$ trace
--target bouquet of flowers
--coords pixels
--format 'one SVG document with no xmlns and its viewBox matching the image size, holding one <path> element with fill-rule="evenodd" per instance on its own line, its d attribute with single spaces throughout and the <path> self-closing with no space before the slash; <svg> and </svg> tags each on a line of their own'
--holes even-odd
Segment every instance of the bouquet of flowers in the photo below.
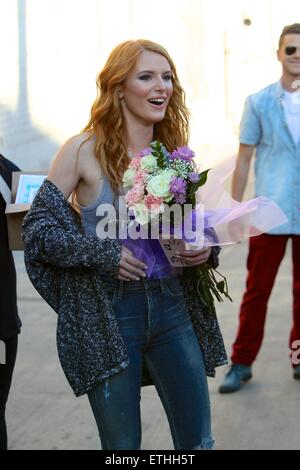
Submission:
<svg viewBox="0 0 300 470">
<path fill-rule="evenodd" d="M 130 164 L 123 177 L 123 184 L 126 191 L 126 204 L 133 214 L 136 222 L 142 226 L 152 223 L 160 225 L 166 212 L 166 206 L 180 205 L 182 216 L 184 216 L 186 207 L 190 207 L 190 220 L 193 219 L 193 211 L 196 206 L 196 191 L 206 183 L 209 170 L 204 171 L 199 173 L 194 159 L 195 153 L 187 146 L 181 147 L 170 153 L 166 149 L 161 142 L 156 141 L 151 143 L 151 147 L 145 149 L 136 157 L 131 160 Z M 197 266 L 185 268 L 183 275 L 196 281 L 197 293 L 210 310 L 214 308 L 214 297 L 219 301 L 223 301 L 223 296 L 231 300 L 229 295 L 226 279 L 206 262 Z M 172 234 L 176 238 L 176 222 L 171 217 Z M 187 219 L 185 215 L 180 223 L 181 229 Z M 221 280 L 216 279 L 220 276 Z"/>
</svg>

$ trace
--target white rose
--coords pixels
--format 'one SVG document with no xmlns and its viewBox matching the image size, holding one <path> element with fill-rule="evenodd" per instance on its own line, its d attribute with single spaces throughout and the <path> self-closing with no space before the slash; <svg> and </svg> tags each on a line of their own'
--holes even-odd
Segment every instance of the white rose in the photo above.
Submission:
<svg viewBox="0 0 300 470">
<path fill-rule="evenodd" d="M 133 206 L 134 216 L 135 214 L 135 219 L 140 225 L 144 225 L 148 223 L 149 219 L 149 212 L 145 205 L 142 203 L 138 203 Z"/>
<path fill-rule="evenodd" d="M 133 187 L 134 183 L 134 180 L 136 175 L 136 171 L 132 168 L 128 168 L 124 173 L 123 178 L 123 184 L 125 188 L 132 187 Z"/>
<path fill-rule="evenodd" d="M 152 171 L 156 169 L 157 169 L 157 158 L 152 155 L 148 155 L 141 158 L 140 166 L 142 170 L 147 171 Z"/>
<path fill-rule="evenodd" d="M 172 198 L 172 196 L 169 191 L 170 184 L 171 178 L 177 174 L 175 170 L 169 169 L 171 170 L 166 170 L 164 171 L 160 174 L 151 178 L 148 184 L 147 188 L 148 192 L 154 196 L 158 197 L 162 197 L 166 202 L 169 202 Z"/>
</svg>

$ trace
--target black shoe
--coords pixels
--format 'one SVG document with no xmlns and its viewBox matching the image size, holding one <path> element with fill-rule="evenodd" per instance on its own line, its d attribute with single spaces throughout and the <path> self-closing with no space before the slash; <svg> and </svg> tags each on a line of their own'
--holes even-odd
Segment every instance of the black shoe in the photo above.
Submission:
<svg viewBox="0 0 300 470">
<path fill-rule="evenodd" d="M 251 367 L 239 364 L 232 364 L 232 365 L 228 373 L 227 373 L 223 382 L 219 388 L 219 393 L 223 394 L 226 393 L 231 393 L 236 391 L 240 389 L 242 384 L 250 380 L 252 377 Z"/>
<path fill-rule="evenodd" d="M 293 378 L 297 380 L 300 380 L 300 364 L 294 368 L 293 374 Z"/>
</svg>

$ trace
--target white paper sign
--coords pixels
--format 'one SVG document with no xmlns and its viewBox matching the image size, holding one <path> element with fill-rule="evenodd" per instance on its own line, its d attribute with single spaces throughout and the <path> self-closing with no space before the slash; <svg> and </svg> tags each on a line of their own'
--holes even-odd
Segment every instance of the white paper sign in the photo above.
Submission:
<svg viewBox="0 0 300 470">
<path fill-rule="evenodd" d="M 31 204 L 36 194 L 43 182 L 47 175 L 20 175 L 17 193 L 15 203 L 22 204 Z"/>
<path fill-rule="evenodd" d="M 172 238 L 174 239 L 161 239 L 159 240 L 162 248 L 170 263 L 172 267 L 180 267 L 184 266 L 184 262 L 176 256 L 176 251 L 180 251 L 185 249 L 185 242 L 180 239 L 176 239 Z"/>
</svg>

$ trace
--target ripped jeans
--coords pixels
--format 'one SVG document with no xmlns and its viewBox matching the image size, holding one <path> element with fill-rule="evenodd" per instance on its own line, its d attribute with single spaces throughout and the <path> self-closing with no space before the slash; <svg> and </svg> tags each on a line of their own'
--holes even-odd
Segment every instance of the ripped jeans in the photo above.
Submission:
<svg viewBox="0 0 300 470">
<path fill-rule="evenodd" d="M 142 366 L 144 360 L 167 415 L 175 450 L 212 449 L 214 442 L 211 436 L 211 423 L 209 394 L 202 353 L 185 304 L 182 287 L 176 277 L 166 279 L 133 281 L 127 282 L 106 279 L 106 285 L 119 327 L 127 348 L 130 364 L 126 369 L 102 382 L 88 393 L 89 399 L 98 428 L 103 450 L 139 450 L 141 446 L 141 416 L 140 409 Z"/>
</svg>

